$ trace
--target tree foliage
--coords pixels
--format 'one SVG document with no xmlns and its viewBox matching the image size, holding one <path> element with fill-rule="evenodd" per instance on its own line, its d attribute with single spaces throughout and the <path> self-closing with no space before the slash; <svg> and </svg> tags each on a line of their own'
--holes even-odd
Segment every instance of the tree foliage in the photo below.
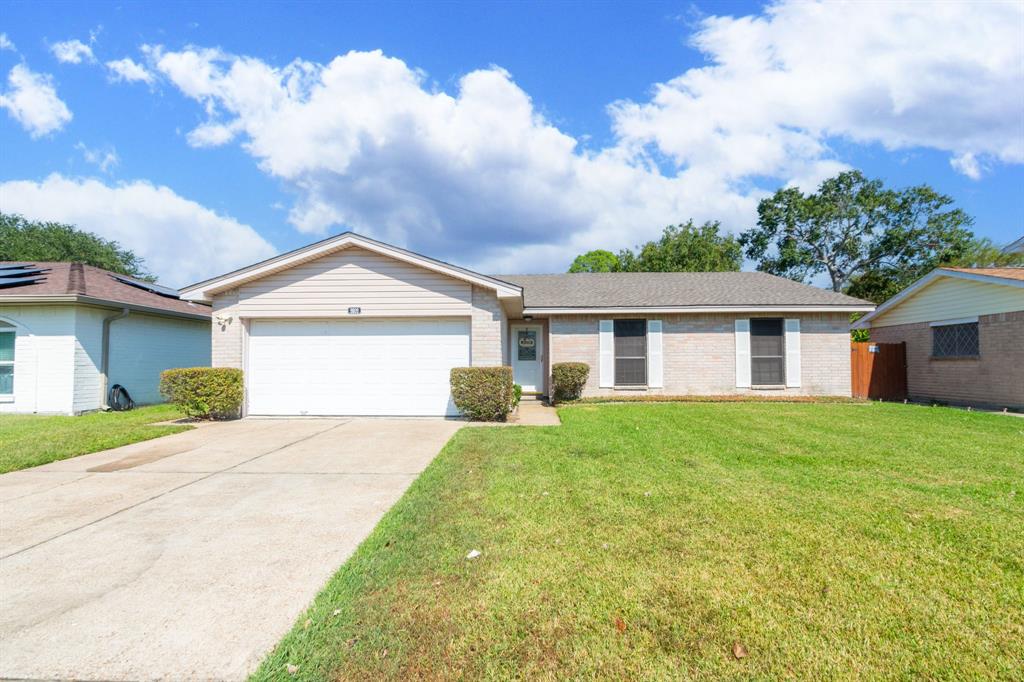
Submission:
<svg viewBox="0 0 1024 682">
<path fill-rule="evenodd" d="M 114 241 L 106 240 L 94 234 L 79 230 L 71 225 L 53 222 L 31 221 L 20 215 L 0 212 L 0 261 L 53 261 L 80 262 L 126 275 L 151 279 L 145 271 L 143 259 Z"/>
<path fill-rule="evenodd" d="M 617 255 L 605 250 L 595 250 L 578 256 L 568 272 L 683 272 L 710 271 L 738 271 L 742 263 L 742 247 L 735 236 L 720 233 L 721 225 L 716 221 L 697 226 L 691 220 L 683 224 L 667 226 L 658 240 L 648 242 L 637 247 L 636 251 L 624 249 Z"/>
<path fill-rule="evenodd" d="M 599 249 L 590 251 L 584 254 L 577 256 L 569 269 L 569 273 L 590 272 L 615 272 L 621 269 L 619 258 L 613 253 L 609 251 Z"/>
<path fill-rule="evenodd" d="M 832 289 L 880 301 L 939 264 L 959 261 L 971 252 L 976 243 L 970 230 L 972 219 L 960 209 L 950 207 L 954 200 L 925 185 L 898 190 L 887 189 L 880 180 L 870 180 L 858 171 L 848 171 L 823 182 L 815 193 L 805 195 L 798 188 L 784 188 L 759 203 L 757 226 L 743 233 L 740 239 L 748 257 L 757 262 L 757 269 L 804 282 L 824 272 L 829 276 Z"/>
</svg>

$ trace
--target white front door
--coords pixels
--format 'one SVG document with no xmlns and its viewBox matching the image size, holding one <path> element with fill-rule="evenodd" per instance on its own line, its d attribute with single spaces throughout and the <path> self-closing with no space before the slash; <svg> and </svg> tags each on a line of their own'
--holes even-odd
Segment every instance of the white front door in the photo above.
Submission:
<svg viewBox="0 0 1024 682">
<path fill-rule="evenodd" d="M 520 385 L 524 393 L 539 393 L 543 391 L 544 365 L 542 325 L 517 324 L 511 326 L 512 340 L 512 362 L 514 382 Z"/>
</svg>

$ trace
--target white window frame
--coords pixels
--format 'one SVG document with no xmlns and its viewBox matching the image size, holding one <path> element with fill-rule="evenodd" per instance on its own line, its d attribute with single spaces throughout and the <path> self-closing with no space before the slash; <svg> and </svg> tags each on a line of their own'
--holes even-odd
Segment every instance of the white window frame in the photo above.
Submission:
<svg viewBox="0 0 1024 682">
<path fill-rule="evenodd" d="M 0 393 L 0 401 L 9 402 L 14 399 L 14 394 L 13 390 L 16 359 L 17 330 L 14 328 L 0 328 L 0 334 L 9 334 L 12 336 L 14 343 L 14 356 L 12 360 L 0 360 L 0 366 L 8 366 L 12 367 L 12 393 Z"/>
</svg>

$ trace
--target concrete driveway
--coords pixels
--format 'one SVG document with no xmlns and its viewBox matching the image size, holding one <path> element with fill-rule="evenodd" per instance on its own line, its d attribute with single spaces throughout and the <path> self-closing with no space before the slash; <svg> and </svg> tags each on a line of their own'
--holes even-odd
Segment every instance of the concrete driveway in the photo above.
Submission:
<svg viewBox="0 0 1024 682">
<path fill-rule="evenodd" d="M 241 679 L 254 669 L 322 587 L 462 423 L 440 420 L 327 419 L 247 420 L 201 426 L 193 431 L 0 476 L 0 678 L 115 680 Z"/>
</svg>

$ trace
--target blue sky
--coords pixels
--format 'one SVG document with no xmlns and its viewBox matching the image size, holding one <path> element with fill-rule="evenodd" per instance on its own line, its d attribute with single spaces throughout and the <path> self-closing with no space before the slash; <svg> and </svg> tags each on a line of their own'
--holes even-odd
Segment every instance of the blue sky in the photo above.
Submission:
<svg viewBox="0 0 1024 682">
<path fill-rule="evenodd" d="M 135 249 L 162 280 L 178 286 L 350 228 L 471 267 L 494 271 L 559 271 L 581 250 L 625 247 L 656 236 L 666 223 L 719 218 L 733 232 L 750 226 L 758 198 L 789 182 L 808 188 L 845 167 L 858 168 L 895 186 L 929 182 L 976 218 L 975 232 L 1002 244 L 1024 235 L 1024 41 L 1021 5 L 1014 3 L 928 4 L 698 3 L 165 3 L 33 3 L 7 3 L 0 24 L 0 210 L 75 223 Z"/>
</svg>

